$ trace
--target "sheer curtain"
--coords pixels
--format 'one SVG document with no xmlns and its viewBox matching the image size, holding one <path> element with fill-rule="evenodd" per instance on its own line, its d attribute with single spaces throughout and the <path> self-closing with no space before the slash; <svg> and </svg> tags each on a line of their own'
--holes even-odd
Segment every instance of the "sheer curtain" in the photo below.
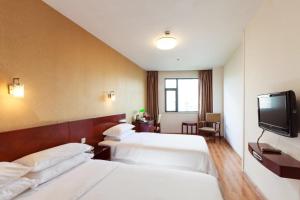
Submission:
<svg viewBox="0 0 300 200">
<path fill-rule="evenodd" d="M 147 108 L 146 110 L 149 115 L 157 122 L 158 114 L 159 114 L 158 97 L 158 71 L 147 71 Z"/>
<path fill-rule="evenodd" d="M 199 106 L 198 117 L 199 121 L 204 121 L 206 113 L 209 113 L 213 111 L 213 102 L 212 91 L 213 93 L 212 84 L 212 70 L 200 70 L 199 73 Z"/>
</svg>

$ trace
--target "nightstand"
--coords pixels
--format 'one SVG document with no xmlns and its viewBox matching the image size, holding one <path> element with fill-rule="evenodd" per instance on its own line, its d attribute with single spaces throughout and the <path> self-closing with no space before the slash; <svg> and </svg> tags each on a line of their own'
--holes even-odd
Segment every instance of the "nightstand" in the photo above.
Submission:
<svg viewBox="0 0 300 200">
<path fill-rule="evenodd" d="M 154 122 L 153 120 L 148 120 L 150 121 L 136 121 L 132 123 L 134 125 L 135 125 L 134 131 L 135 130 L 137 132 L 154 132 L 155 129 Z"/>
<path fill-rule="evenodd" d="M 111 160 L 111 150 L 110 146 L 104 145 L 98 145 L 100 146 L 95 146 L 94 151 L 93 149 L 94 157 L 93 159 L 110 160 Z"/>
</svg>

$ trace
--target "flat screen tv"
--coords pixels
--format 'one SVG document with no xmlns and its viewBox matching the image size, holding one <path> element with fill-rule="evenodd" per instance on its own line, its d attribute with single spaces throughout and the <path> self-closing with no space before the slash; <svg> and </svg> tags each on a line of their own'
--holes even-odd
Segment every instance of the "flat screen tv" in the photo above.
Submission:
<svg viewBox="0 0 300 200">
<path fill-rule="evenodd" d="M 295 93 L 292 91 L 285 91 L 283 92 L 275 93 L 259 95 L 258 98 L 258 124 L 262 129 L 288 137 L 298 137 L 297 114 L 297 110 Z"/>
</svg>

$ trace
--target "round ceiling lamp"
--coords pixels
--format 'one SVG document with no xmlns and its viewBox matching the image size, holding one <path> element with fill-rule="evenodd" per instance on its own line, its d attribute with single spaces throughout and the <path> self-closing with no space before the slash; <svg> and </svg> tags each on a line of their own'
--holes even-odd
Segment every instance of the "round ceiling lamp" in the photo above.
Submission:
<svg viewBox="0 0 300 200">
<path fill-rule="evenodd" d="M 157 40 L 156 45 L 157 48 L 163 50 L 167 50 L 172 49 L 177 45 L 177 41 L 175 37 L 171 37 L 170 35 L 170 31 L 165 31 L 165 35 Z"/>
</svg>

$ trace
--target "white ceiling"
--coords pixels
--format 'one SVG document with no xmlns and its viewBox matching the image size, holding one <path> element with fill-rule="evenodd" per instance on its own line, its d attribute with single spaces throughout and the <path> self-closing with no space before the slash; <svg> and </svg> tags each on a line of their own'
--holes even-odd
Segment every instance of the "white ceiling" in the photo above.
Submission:
<svg viewBox="0 0 300 200">
<path fill-rule="evenodd" d="M 244 28 L 256 11 L 262 0 L 43 0 L 49 5 L 70 19 L 143 68 L 147 70 L 195 70 L 215 67 L 224 65 L 226 61 L 241 42 Z M 172 50 L 164 51 L 156 49 L 154 42 L 158 37 L 162 36 L 165 30 L 170 30 L 172 35 L 178 39 L 178 46 Z"/>
</svg>

